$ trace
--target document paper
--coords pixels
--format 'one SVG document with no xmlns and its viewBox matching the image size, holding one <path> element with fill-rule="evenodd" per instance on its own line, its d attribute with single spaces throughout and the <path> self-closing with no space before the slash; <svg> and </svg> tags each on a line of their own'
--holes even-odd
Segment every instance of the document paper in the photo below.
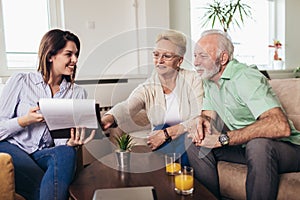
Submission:
<svg viewBox="0 0 300 200">
<path fill-rule="evenodd" d="M 95 106 L 95 99 L 59 99 L 43 98 L 39 100 L 39 104 L 40 110 L 47 124 L 50 131 L 53 130 L 69 128 L 76 127 L 82 127 L 94 129 L 98 129 L 98 124 Z"/>
</svg>

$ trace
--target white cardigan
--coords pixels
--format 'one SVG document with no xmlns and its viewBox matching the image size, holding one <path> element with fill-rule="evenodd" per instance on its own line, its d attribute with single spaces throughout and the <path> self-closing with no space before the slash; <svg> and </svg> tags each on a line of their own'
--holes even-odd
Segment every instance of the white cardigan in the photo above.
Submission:
<svg viewBox="0 0 300 200">
<path fill-rule="evenodd" d="M 138 112 L 144 109 L 146 112 L 152 128 L 156 126 L 164 123 L 164 119 L 166 110 L 166 104 L 162 86 L 161 85 L 157 72 L 154 70 L 150 78 L 133 90 L 129 97 L 124 101 L 115 105 L 108 113 L 114 116 L 120 128 L 125 131 L 128 132 L 141 129 L 132 119 Z M 185 69 L 180 69 L 177 77 L 176 84 L 177 89 L 173 91 L 176 92 L 177 100 L 179 104 L 179 113 L 182 121 L 185 121 L 201 113 L 202 105 L 203 93 L 203 87 L 202 80 L 198 77 L 196 72 Z"/>
</svg>

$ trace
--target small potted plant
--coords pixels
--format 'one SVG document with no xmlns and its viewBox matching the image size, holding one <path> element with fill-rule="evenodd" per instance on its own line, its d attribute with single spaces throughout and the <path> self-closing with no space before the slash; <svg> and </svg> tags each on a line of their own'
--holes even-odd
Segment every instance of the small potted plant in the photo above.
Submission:
<svg viewBox="0 0 300 200">
<path fill-rule="evenodd" d="M 299 78 L 300 76 L 300 67 L 298 67 L 293 70 L 293 71 L 295 78 Z"/>
<path fill-rule="evenodd" d="M 273 65 L 273 69 L 283 69 L 284 63 L 282 59 L 279 55 L 279 49 L 283 48 L 282 47 L 282 43 L 279 40 L 275 39 L 274 40 L 272 45 L 268 45 L 268 47 L 273 48 L 274 48 Z"/>
<path fill-rule="evenodd" d="M 131 149 L 134 145 L 133 140 L 132 142 L 132 138 L 129 134 L 123 133 L 120 136 L 116 137 L 115 136 L 116 143 L 118 148 L 116 149 L 116 153 L 118 164 L 118 166 L 122 168 L 127 167 L 129 167 L 130 161 L 130 155 Z"/>
</svg>

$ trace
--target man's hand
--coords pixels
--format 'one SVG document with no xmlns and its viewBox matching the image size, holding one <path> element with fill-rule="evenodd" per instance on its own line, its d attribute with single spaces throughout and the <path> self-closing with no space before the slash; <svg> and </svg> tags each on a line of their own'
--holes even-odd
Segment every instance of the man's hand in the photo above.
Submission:
<svg viewBox="0 0 300 200">
<path fill-rule="evenodd" d="M 193 143 L 201 143 L 201 142 L 205 137 L 205 133 L 211 133 L 210 127 L 211 129 L 210 121 L 207 120 L 209 119 L 202 117 L 204 116 L 199 116 L 193 119 L 193 120 L 189 122 L 187 129 L 188 133 L 188 137 L 191 138 Z"/>
<path fill-rule="evenodd" d="M 165 142 L 165 136 L 163 132 L 163 130 L 155 130 L 157 131 L 152 131 L 147 138 L 147 145 L 153 150 L 157 149 L 160 146 Z"/>
<path fill-rule="evenodd" d="M 210 117 L 204 116 L 198 116 L 196 121 L 192 124 L 196 124 L 196 128 L 192 128 L 192 126 L 188 132 L 189 132 L 188 137 L 191 138 L 193 143 L 197 146 L 202 146 L 210 148 L 214 148 L 219 147 L 222 145 L 219 143 L 219 139 L 220 133 L 214 126 L 214 123 L 212 119 Z"/>
<path fill-rule="evenodd" d="M 87 138 L 85 138 L 85 130 L 86 132 L 85 128 L 76 128 L 76 133 L 74 133 L 74 128 L 72 128 L 71 131 L 71 136 L 67 143 L 68 146 L 78 146 L 86 144 L 92 140 L 94 138 L 95 134 L 95 130 L 92 130 L 90 136 Z"/>
<path fill-rule="evenodd" d="M 198 143 L 195 143 L 196 146 L 203 146 L 209 148 L 214 148 L 221 147 L 221 145 L 219 141 L 219 139 L 220 133 L 216 132 L 211 134 L 206 134 L 205 138 Z"/>
<path fill-rule="evenodd" d="M 18 122 L 20 126 L 25 127 L 31 124 L 40 122 L 44 122 L 44 118 L 42 114 L 41 114 L 36 111 L 38 111 L 41 109 L 38 106 L 30 108 L 27 114 L 27 115 L 22 116 L 18 118 Z"/>
</svg>

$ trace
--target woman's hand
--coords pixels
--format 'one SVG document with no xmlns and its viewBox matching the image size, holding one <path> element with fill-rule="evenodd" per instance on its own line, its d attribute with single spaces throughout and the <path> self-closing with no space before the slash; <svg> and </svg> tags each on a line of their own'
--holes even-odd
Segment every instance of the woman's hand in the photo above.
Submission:
<svg viewBox="0 0 300 200">
<path fill-rule="evenodd" d="M 25 127 L 31 124 L 40 122 L 44 122 L 44 118 L 42 114 L 41 114 L 37 112 L 41 109 L 38 106 L 30 108 L 28 113 L 27 114 L 27 115 L 22 116 L 18 118 L 18 122 L 20 126 Z"/>
<path fill-rule="evenodd" d="M 147 138 L 147 145 L 153 150 L 157 149 L 160 146 L 165 142 L 165 136 L 163 130 L 155 130 L 157 131 L 152 131 Z"/>
<path fill-rule="evenodd" d="M 77 146 L 86 144 L 92 140 L 94 138 L 96 130 L 92 130 L 90 135 L 89 137 L 85 139 L 85 133 L 86 129 L 84 128 L 76 128 L 76 133 L 74 133 L 74 128 L 72 128 L 71 131 L 71 136 L 67 143 L 68 146 Z"/>
<path fill-rule="evenodd" d="M 104 115 L 101 119 L 101 126 L 103 130 L 104 131 L 105 131 L 112 126 L 115 122 L 114 116 L 110 114 L 108 114 Z"/>
</svg>

